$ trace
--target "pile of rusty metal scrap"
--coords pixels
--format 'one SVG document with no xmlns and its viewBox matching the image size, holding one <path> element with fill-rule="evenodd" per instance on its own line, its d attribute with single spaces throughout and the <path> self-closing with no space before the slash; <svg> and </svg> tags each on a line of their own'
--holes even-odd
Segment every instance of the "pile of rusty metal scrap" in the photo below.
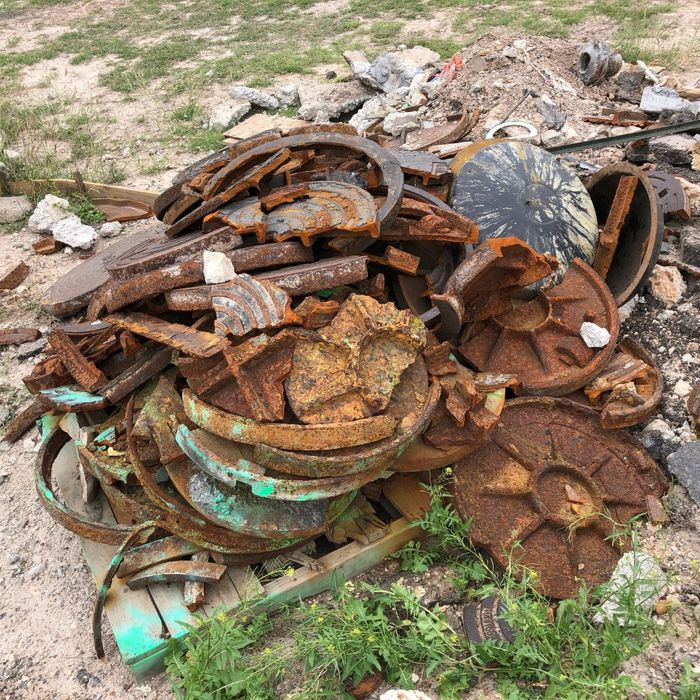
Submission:
<svg viewBox="0 0 700 700">
<path fill-rule="evenodd" d="M 36 477 L 42 503 L 64 526 L 87 538 L 118 545 L 144 521 L 174 536 L 157 542 L 128 573 L 204 548 L 219 563 L 257 562 L 296 549 L 323 533 L 333 541 L 362 537 L 362 522 L 373 517 L 367 498 L 379 493 L 374 482 L 393 472 L 423 472 L 455 464 L 455 502 L 461 516 L 473 519 L 473 539 L 504 564 L 515 541 L 521 542 L 522 562 L 540 572 L 543 592 L 558 598 L 574 594 L 578 579 L 597 585 L 611 573 L 623 545 L 609 538 L 613 526 L 656 505 L 666 483 L 656 465 L 627 434 L 605 430 L 631 425 L 651 415 L 660 400 L 661 376 L 647 354 L 630 340 L 618 341 L 618 307 L 596 266 L 624 301 L 642 282 L 658 251 L 658 203 L 642 172 L 628 167 L 596 178 L 591 191 L 548 153 L 521 142 L 495 141 L 459 153 L 450 167 L 426 152 L 391 152 L 340 127 L 310 128 L 285 137 L 271 131 L 238 143 L 187 168 L 153 205 L 166 230 L 132 236 L 81 264 L 48 290 L 44 305 L 58 316 L 80 313 L 84 318 L 57 328 L 49 338 L 50 350 L 24 382 L 37 397 L 34 413 L 49 411 L 54 417 L 39 456 Z M 69 437 L 62 414 L 78 414 L 77 446 L 86 499 L 98 481 L 121 524 L 91 522 L 61 503 L 52 483 L 52 465 Z M 205 580 L 206 559 L 175 563 L 177 579 Z"/>
</svg>

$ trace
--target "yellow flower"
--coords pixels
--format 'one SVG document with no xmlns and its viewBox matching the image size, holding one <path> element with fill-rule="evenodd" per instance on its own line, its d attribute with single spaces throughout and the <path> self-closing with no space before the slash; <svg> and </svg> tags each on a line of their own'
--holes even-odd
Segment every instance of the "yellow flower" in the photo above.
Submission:
<svg viewBox="0 0 700 700">
<path fill-rule="evenodd" d="M 445 474 L 447 475 L 451 475 L 453 471 L 451 467 L 447 467 L 445 470 Z"/>
<path fill-rule="evenodd" d="M 361 630 L 357 627 L 354 627 L 351 632 L 352 635 L 354 636 L 358 636 L 362 634 Z"/>
<path fill-rule="evenodd" d="M 295 572 L 294 568 L 290 566 L 284 572 L 286 576 L 291 577 L 293 576 Z"/>
<path fill-rule="evenodd" d="M 367 638 L 368 642 L 374 642 L 376 641 L 376 637 L 373 635 L 369 635 Z"/>
<path fill-rule="evenodd" d="M 333 652 L 335 649 L 334 645 L 333 644 L 329 644 L 327 645 L 327 649 L 329 652 Z"/>
<path fill-rule="evenodd" d="M 450 637 L 451 642 L 455 645 L 458 641 L 458 637 L 456 634 L 452 634 Z"/>
<path fill-rule="evenodd" d="M 317 617 L 317 622 L 319 623 L 323 623 L 323 622 L 325 619 L 326 618 L 322 615 L 321 615 Z"/>
<path fill-rule="evenodd" d="M 315 602 L 310 605 L 310 610 L 312 611 L 316 610 L 318 606 L 316 602 Z"/>
<path fill-rule="evenodd" d="M 263 655 L 266 656 L 271 654 L 271 649 L 268 647 L 267 647 L 263 649 Z"/>
<path fill-rule="evenodd" d="M 216 619 L 220 622 L 221 622 L 225 621 L 226 617 L 225 613 L 221 612 L 216 615 Z"/>
</svg>

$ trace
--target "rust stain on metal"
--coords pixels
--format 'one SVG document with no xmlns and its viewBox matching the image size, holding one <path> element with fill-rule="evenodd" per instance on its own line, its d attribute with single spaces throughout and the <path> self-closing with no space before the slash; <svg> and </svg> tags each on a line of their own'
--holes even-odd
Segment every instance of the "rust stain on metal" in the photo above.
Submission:
<svg viewBox="0 0 700 700">
<path fill-rule="evenodd" d="M 381 265 L 405 274 L 414 275 L 417 273 L 420 265 L 420 258 L 412 254 L 390 245 L 385 248 L 382 256 L 372 255 L 367 256 L 369 260 L 376 264 Z"/>
<path fill-rule="evenodd" d="M 117 571 L 117 576 L 123 578 L 154 565 L 191 555 L 199 551 L 197 546 L 178 537 L 169 536 L 138 546 L 127 551 Z"/>
<path fill-rule="evenodd" d="M 306 296 L 302 302 L 295 307 L 294 311 L 301 320 L 304 328 L 310 329 L 317 329 L 325 326 L 329 324 L 337 314 L 340 309 L 340 303 L 334 300 L 323 301 L 314 296 Z"/>
<path fill-rule="evenodd" d="M 77 383 L 86 391 L 93 392 L 106 384 L 107 379 L 94 363 L 86 359 L 82 353 L 65 332 L 59 329 L 52 332 L 48 337 L 48 341 L 55 353 L 60 357 L 60 361 Z"/>
<path fill-rule="evenodd" d="M 485 548 L 501 566 L 507 566 L 515 543 L 520 543 L 515 551 L 516 561 L 538 573 L 538 586 L 543 593 L 554 598 L 575 597 L 581 580 L 592 587 L 608 579 L 620 556 L 620 549 L 610 537 L 615 523 L 624 523 L 633 516 L 645 512 L 647 495 L 661 496 L 668 485 L 659 468 L 638 443 L 622 431 L 607 432 L 601 431 L 595 411 L 562 399 L 526 398 L 509 402 L 492 437 L 456 469 L 454 487 L 455 505 L 461 517 L 473 519 L 470 534 L 475 544 Z"/>
<path fill-rule="evenodd" d="M 135 574 L 128 579 L 127 584 L 132 591 L 151 585 L 159 583 L 184 582 L 199 582 L 207 584 L 214 584 L 221 580 L 227 569 L 226 566 L 210 562 L 201 562 L 193 560 L 187 561 L 173 561 L 160 563 Z"/>
<path fill-rule="evenodd" d="M 463 324 L 468 321 L 482 320 L 511 310 L 513 297 L 524 288 L 548 276 L 558 265 L 556 259 L 538 254 L 526 244 L 513 237 L 486 240 L 478 246 L 474 253 L 462 262 L 449 277 L 441 293 L 431 295 L 431 300 L 440 311 L 442 323 L 437 335 L 446 340 L 455 339 Z"/>
<path fill-rule="evenodd" d="M 626 219 L 629 214 L 631 205 L 638 182 L 636 177 L 629 175 L 624 175 L 618 182 L 614 198 L 610 207 L 607 218 L 600 234 L 599 243 L 592 266 L 596 272 L 605 278 L 609 270 L 618 245 L 619 236 Z"/>
<path fill-rule="evenodd" d="M 136 312 L 129 313 L 118 313 L 107 316 L 104 320 L 114 326 L 127 329 L 132 332 L 196 357 L 209 357 L 223 351 L 228 345 L 227 341 L 219 336 L 207 332 L 194 330 L 188 326 L 175 323 L 170 323 L 159 318 Z"/>
<path fill-rule="evenodd" d="M 239 345 L 229 348 L 224 354 L 229 370 L 248 409 L 247 415 L 258 421 L 280 421 L 284 419 L 286 406 L 283 383 L 292 368 L 292 359 L 297 337 L 292 333 L 284 331 L 272 337 L 263 334 L 254 337 Z"/>
<path fill-rule="evenodd" d="M 623 428 L 640 423 L 655 413 L 661 401 L 663 389 L 663 379 L 661 373 L 649 354 L 632 338 L 626 337 L 619 344 L 610 361 L 597 377 L 584 388 L 584 392 L 594 407 L 601 411 L 600 416 L 601 425 L 607 429 Z"/>
<path fill-rule="evenodd" d="M 396 425 L 396 419 L 388 415 L 381 415 L 354 421 L 335 423 L 316 424 L 262 423 L 216 409 L 202 401 L 189 391 L 184 391 L 183 396 L 186 413 L 191 420 L 200 427 L 222 437 L 246 444 L 263 444 L 290 450 L 331 450 L 374 442 L 390 436 Z"/>
<path fill-rule="evenodd" d="M 0 329 L 0 347 L 11 345 L 17 345 L 36 340 L 41 336 L 41 332 L 37 328 L 23 327 L 16 327 L 12 328 Z"/>
<path fill-rule="evenodd" d="M 367 296 L 351 295 L 328 326 L 318 331 L 319 340 L 300 338 L 295 349 L 292 370 L 286 383 L 287 398 L 294 413 L 303 423 L 335 423 L 369 417 L 385 409 L 389 403 L 393 389 L 399 382 L 402 373 L 414 360 L 426 343 L 426 329 L 422 322 L 407 311 L 398 311 L 393 304 L 381 304 Z"/>
<path fill-rule="evenodd" d="M 534 299 L 514 305 L 511 311 L 467 327 L 459 349 L 463 357 L 481 371 L 516 374 L 521 383 L 523 393 L 555 396 L 567 394 L 583 386 L 598 374 L 607 363 L 614 352 L 619 326 L 617 308 L 611 294 L 603 282 L 589 266 L 575 258 L 559 285 L 546 292 L 538 292 Z M 606 347 L 599 349 L 587 348 L 580 335 L 580 329 L 583 321 L 589 321 L 607 329 L 612 338 Z"/>
<path fill-rule="evenodd" d="M 696 436 L 700 437 L 700 382 L 696 382 L 693 387 L 687 401 L 687 407 L 693 423 Z"/>
</svg>

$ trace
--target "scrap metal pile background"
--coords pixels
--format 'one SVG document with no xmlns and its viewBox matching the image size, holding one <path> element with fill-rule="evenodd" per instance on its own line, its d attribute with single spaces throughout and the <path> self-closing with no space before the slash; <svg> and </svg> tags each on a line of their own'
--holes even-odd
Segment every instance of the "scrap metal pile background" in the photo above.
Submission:
<svg viewBox="0 0 700 700">
<path fill-rule="evenodd" d="M 121 569 L 123 575 L 204 549 L 213 555 L 167 564 L 184 581 L 216 581 L 228 564 L 256 562 L 301 548 L 322 533 L 333 542 L 363 538 L 363 524 L 377 520 L 370 501 L 391 472 L 424 472 L 454 465 L 454 498 L 460 516 L 473 519 L 472 539 L 504 566 L 514 543 L 521 542 L 521 563 L 537 571 L 542 592 L 557 599 L 575 595 L 581 580 L 592 586 L 608 579 L 625 544 L 610 537 L 616 524 L 647 511 L 659 517 L 666 479 L 645 450 L 621 429 L 652 416 L 661 398 L 662 378 L 645 350 L 631 340 L 618 341 L 618 310 L 646 280 L 657 258 L 663 232 L 663 211 L 648 175 L 628 163 L 606 167 L 585 184 L 548 152 L 518 140 L 480 141 L 457 154 L 450 165 L 426 151 L 388 150 L 344 125 L 312 126 L 284 136 L 274 130 L 239 142 L 192 165 L 154 203 L 154 213 L 168 228 L 134 234 L 71 270 L 47 292 L 43 305 L 58 316 L 79 315 L 49 335 L 50 350 L 24 382 L 38 398 L 30 411 L 50 414 L 35 477 L 43 504 L 67 529 L 99 542 L 121 544 L 139 523 L 154 523 L 159 537 L 142 563 Z M 68 441 L 76 440 L 86 501 L 101 487 L 122 524 L 89 521 L 63 504 L 52 483 L 52 466 Z"/>
</svg>

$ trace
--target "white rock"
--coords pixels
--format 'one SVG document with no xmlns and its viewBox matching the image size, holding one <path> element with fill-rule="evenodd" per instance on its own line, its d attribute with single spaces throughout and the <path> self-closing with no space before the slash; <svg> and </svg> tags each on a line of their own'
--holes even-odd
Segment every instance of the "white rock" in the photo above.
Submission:
<svg viewBox="0 0 700 700">
<path fill-rule="evenodd" d="M 679 303 L 686 290 L 687 286 L 679 270 L 676 267 L 656 265 L 649 279 L 649 285 L 651 293 L 656 299 L 666 305 L 674 305 Z"/>
<path fill-rule="evenodd" d="M 214 108 L 211 113 L 207 124 L 209 129 L 226 129 L 236 125 L 251 109 L 252 107 L 250 102 L 245 101 L 235 103 L 221 104 Z"/>
<path fill-rule="evenodd" d="M 5 156 L 12 161 L 21 159 L 21 153 L 15 149 L 5 148 L 4 151 Z"/>
<path fill-rule="evenodd" d="M 673 389 L 673 393 L 679 397 L 683 398 L 689 395 L 693 387 L 686 381 L 680 378 L 675 384 Z"/>
<path fill-rule="evenodd" d="M 420 128 L 420 116 L 415 112 L 392 112 L 385 117 L 383 124 L 383 131 L 394 136 L 398 136 L 404 131 L 412 131 Z"/>
<path fill-rule="evenodd" d="M 282 106 L 291 107 L 299 103 L 298 84 L 290 83 L 281 86 L 276 89 L 276 95 L 279 101 Z"/>
<path fill-rule="evenodd" d="M 224 253 L 205 250 L 203 252 L 203 260 L 204 276 L 206 284 L 213 284 L 225 282 L 233 279 L 237 276 L 232 262 Z"/>
<path fill-rule="evenodd" d="M 274 95 L 246 86 L 235 85 L 231 88 L 230 93 L 233 98 L 240 101 L 244 101 L 267 110 L 278 110 L 281 102 Z"/>
<path fill-rule="evenodd" d="M 10 196 L 0 197 L 0 223 L 11 223 L 19 220 L 28 214 L 32 212 L 32 204 L 28 197 L 23 195 L 19 196 Z"/>
<path fill-rule="evenodd" d="M 648 423 L 644 428 L 642 432 L 659 432 L 664 439 L 674 439 L 675 435 L 668 423 L 662 419 L 656 418 Z"/>
<path fill-rule="evenodd" d="M 674 90 L 667 87 L 656 86 L 651 86 L 645 87 L 642 93 L 639 109 L 650 114 L 658 114 L 663 111 L 682 112 L 690 112 L 696 115 L 700 112 L 700 101 L 691 101 L 683 98 Z"/>
<path fill-rule="evenodd" d="M 319 122 L 325 120 L 338 118 L 342 113 L 354 111 L 374 95 L 372 91 L 357 81 L 351 81 L 343 83 L 318 83 L 307 81 L 300 83 L 298 91 L 300 103 L 298 113 L 299 118 L 309 121 Z"/>
<path fill-rule="evenodd" d="M 415 690 L 391 689 L 381 694 L 379 700 L 433 700 L 432 697 L 421 691 Z"/>
<path fill-rule="evenodd" d="M 660 596 L 667 584 L 667 578 L 654 558 L 647 554 L 633 551 L 624 554 L 619 561 L 611 577 L 609 590 L 600 612 L 595 615 L 594 620 L 599 623 L 606 619 L 617 621 L 622 627 L 627 621 L 625 614 L 630 605 L 650 611 Z"/>
<path fill-rule="evenodd" d="M 83 224 L 76 215 L 71 215 L 66 218 L 54 224 L 50 229 L 54 239 L 72 248 L 90 249 L 97 237 L 97 233 L 93 227 Z"/>
<path fill-rule="evenodd" d="M 48 193 L 37 205 L 34 211 L 28 221 L 28 227 L 33 231 L 39 233 L 50 233 L 53 225 L 72 215 L 70 208 L 70 204 L 67 200 Z"/>
<path fill-rule="evenodd" d="M 375 58 L 368 68 L 354 73 L 355 77 L 369 87 L 388 94 L 401 87 L 409 87 L 414 77 L 418 74 L 430 68 L 437 68 L 441 65 L 440 56 L 435 51 L 421 46 L 415 46 L 410 49 L 405 49 L 395 52 L 389 52 L 381 54 Z M 365 69 L 366 63 L 360 60 L 358 56 L 354 64 Z"/>
<path fill-rule="evenodd" d="M 515 49 L 522 50 L 526 49 L 527 45 L 527 41 L 524 39 L 518 39 L 513 41 L 513 46 Z"/>
<path fill-rule="evenodd" d="M 101 225 L 99 231 L 99 235 L 104 238 L 107 238 L 118 235 L 122 229 L 122 224 L 116 220 L 112 222 L 106 222 Z"/>
<path fill-rule="evenodd" d="M 581 337 L 589 348 L 600 348 L 604 347 L 609 343 L 611 336 L 607 329 L 591 322 L 583 322 L 581 326 L 580 333 Z"/>
<path fill-rule="evenodd" d="M 386 104 L 386 98 L 382 95 L 378 95 L 365 102 L 355 114 L 350 118 L 349 122 L 357 131 L 359 135 L 364 135 L 366 130 L 378 120 L 384 118 L 388 113 L 389 109 Z"/>
<path fill-rule="evenodd" d="M 635 295 L 634 297 L 618 308 L 619 321 L 622 323 L 626 321 L 632 313 L 636 307 L 639 301 L 639 296 Z"/>
</svg>

